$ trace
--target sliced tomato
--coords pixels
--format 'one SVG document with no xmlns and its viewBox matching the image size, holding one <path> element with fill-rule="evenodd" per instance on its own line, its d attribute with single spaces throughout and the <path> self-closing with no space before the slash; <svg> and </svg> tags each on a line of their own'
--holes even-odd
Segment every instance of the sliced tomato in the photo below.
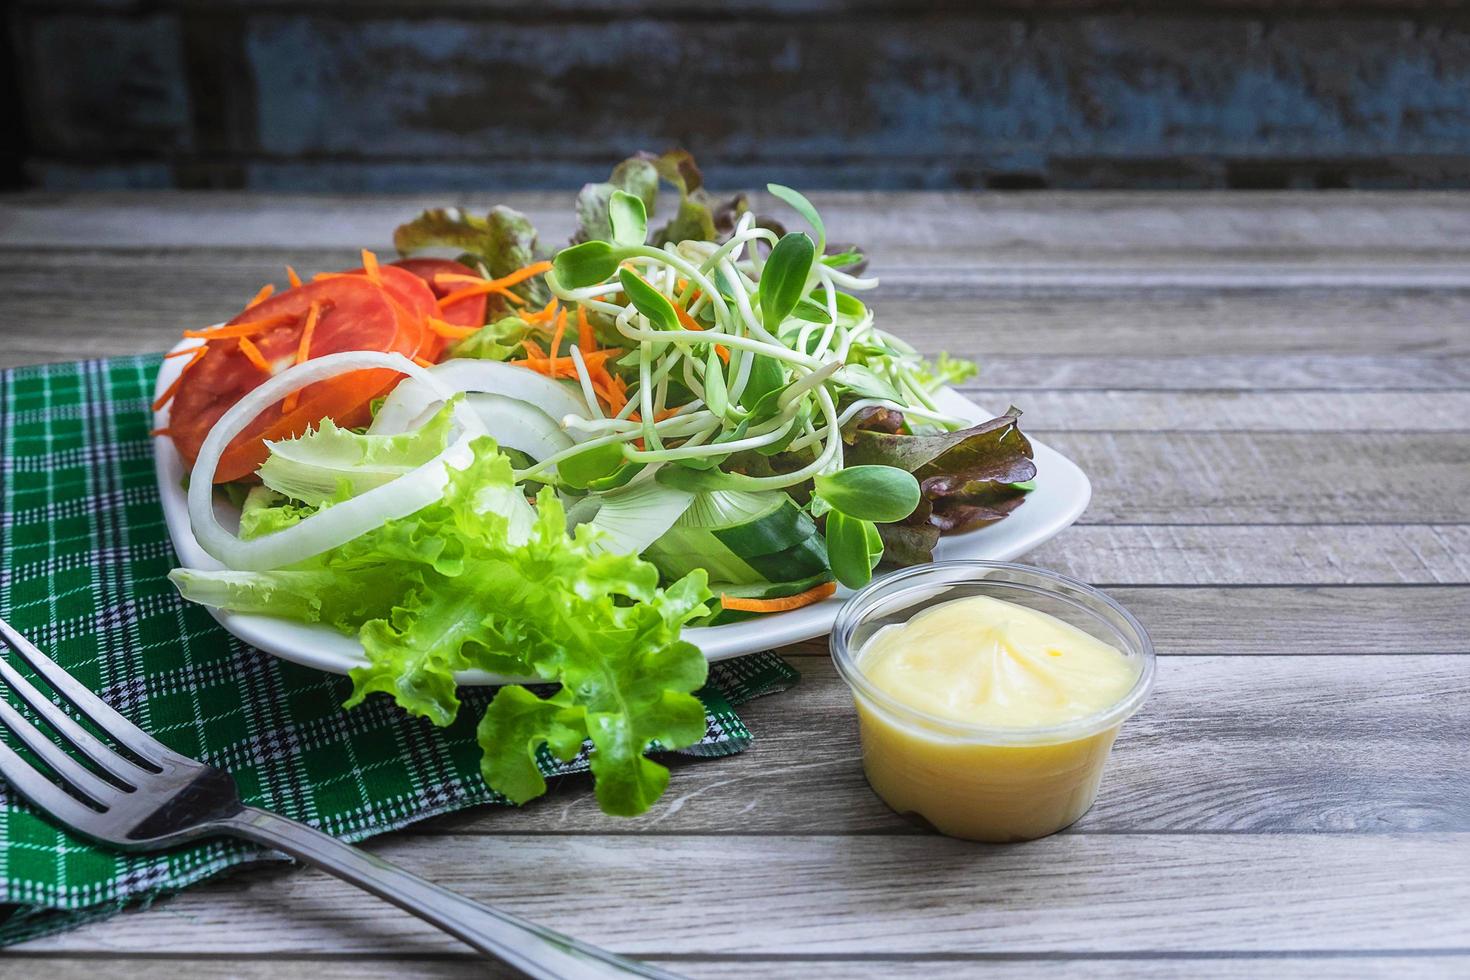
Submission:
<svg viewBox="0 0 1470 980">
<path fill-rule="evenodd" d="M 426 327 L 426 318 L 440 316 L 436 296 L 429 283 L 415 273 L 390 265 L 379 266 L 380 283 L 400 308 L 400 315 L 406 318 L 405 328 L 419 333 L 420 341 L 414 354 L 427 361 L 436 361 L 443 345 L 443 337 Z M 366 276 L 366 269 L 359 268 L 331 275 Z"/>
<path fill-rule="evenodd" d="M 382 268 L 397 268 L 406 270 L 427 282 L 436 297 L 440 299 L 459 288 L 464 284 L 442 284 L 435 281 L 438 275 L 447 274 L 477 276 L 476 272 L 463 264 L 453 260 L 434 258 L 413 258 L 400 260 Z M 445 322 L 459 326 L 482 326 L 486 323 L 488 294 L 463 299 L 441 309 L 437 316 Z"/>
<path fill-rule="evenodd" d="M 248 339 L 276 372 L 294 364 L 309 309 L 314 301 L 320 310 L 306 356 L 315 357 L 346 350 L 366 350 L 415 355 L 423 342 L 423 318 L 408 315 L 389 290 L 360 277 L 317 279 L 257 304 L 228 322 L 232 325 L 287 316 L 293 319 L 266 328 Z M 267 456 L 265 441 L 294 437 L 326 417 L 347 428 L 364 424 L 370 419 L 370 402 L 390 389 L 400 376 L 391 370 L 364 370 L 319 382 L 300 390 L 293 411 L 283 414 L 281 402 L 265 410 L 230 443 L 214 475 L 216 484 L 250 477 Z M 169 433 L 181 456 L 192 465 L 210 429 L 231 406 L 269 377 L 245 355 L 236 338 L 207 341 L 207 352 L 186 372 L 170 406 Z"/>
</svg>

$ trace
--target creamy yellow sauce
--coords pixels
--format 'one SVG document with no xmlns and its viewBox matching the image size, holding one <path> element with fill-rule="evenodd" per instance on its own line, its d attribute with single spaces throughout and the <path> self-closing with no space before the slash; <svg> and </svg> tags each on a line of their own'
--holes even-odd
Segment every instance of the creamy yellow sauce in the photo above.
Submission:
<svg viewBox="0 0 1470 980">
<path fill-rule="evenodd" d="M 1076 821 L 1093 803 L 1108 754 L 1121 722 L 1071 738 L 1024 740 L 1025 732 L 1078 720 L 1112 707 L 1125 697 L 1139 677 L 1139 662 L 1077 628 L 1041 612 L 983 595 L 945 602 L 874 636 L 858 654 L 858 667 L 878 689 L 909 708 L 942 719 L 1003 730 L 1011 739 L 960 736 L 911 718 L 901 718 L 859 696 L 857 700 L 866 773 L 875 791 L 896 811 L 920 815 L 941 832 L 954 836 L 996 842 L 1027 840 L 1055 832 Z"/>
<path fill-rule="evenodd" d="M 860 668 L 876 687 L 915 710 L 963 723 L 1010 728 L 1032 728 L 1063 724 L 1113 706 L 1132 688 L 1138 669 L 1120 650 L 1053 616 L 1009 602 L 978 595 L 946 602 L 925 610 L 907 622 L 881 630 L 860 652 Z"/>
</svg>

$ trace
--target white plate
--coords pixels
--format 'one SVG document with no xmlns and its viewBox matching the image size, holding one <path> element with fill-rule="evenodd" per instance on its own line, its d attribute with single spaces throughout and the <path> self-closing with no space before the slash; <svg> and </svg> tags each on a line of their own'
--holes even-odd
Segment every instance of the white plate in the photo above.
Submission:
<svg viewBox="0 0 1470 980">
<path fill-rule="evenodd" d="M 1087 507 L 1092 489 L 1086 476 L 1071 460 L 1032 438 L 1037 486 L 1014 512 L 999 523 L 970 532 L 941 538 L 935 558 L 1010 560 L 1048 540 L 1075 521 Z M 288 661 L 342 675 L 366 662 L 360 642 L 324 626 L 303 624 L 268 617 L 210 610 L 224 628 L 243 641 Z M 685 630 L 682 636 L 697 645 L 711 661 L 727 659 L 829 633 L 842 602 L 852 591 L 840 587 L 836 595 L 822 603 L 741 623 Z M 163 509 L 173 546 L 183 566 L 216 571 L 224 566 L 203 551 L 191 531 L 183 482 L 185 465 L 167 436 L 154 439 L 155 465 Z M 948 388 L 938 395 L 939 407 L 952 414 L 979 422 L 994 416 Z M 164 362 L 157 381 L 155 398 L 177 377 L 186 358 L 172 358 Z M 505 683 L 507 679 L 476 670 L 458 674 L 459 683 L 470 685 Z M 155 428 L 168 426 L 167 409 L 155 414 Z"/>
</svg>

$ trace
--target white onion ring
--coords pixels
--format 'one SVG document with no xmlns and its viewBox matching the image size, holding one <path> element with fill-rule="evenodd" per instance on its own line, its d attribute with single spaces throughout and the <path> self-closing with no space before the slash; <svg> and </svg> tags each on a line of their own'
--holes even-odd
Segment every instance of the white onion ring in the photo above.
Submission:
<svg viewBox="0 0 1470 980">
<path fill-rule="evenodd" d="M 212 481 L 220 460 L 231 441 L 264 410 L 292 392 L 313 383 L 353 371 L 383 367 L 413 377 L 447 400 L 455 394 L 428 371 L 401 355 L 367 351 L 346 351 L 308 360 L 272 378 L 245 395 L 218 420 L 205 439 L 191 473 L 187 506 L 194 535 L 205 551 L 234 571 L 263 571 L 294 564 L 341 545 L 393 519 L 402 518 L 440 499 L 448 479 L 447 465 L 468 466 L 471 440 L 486 433 L 477 414 L 461 401 L 454 410 L 462 433 L 444 452 L 401 477 L 344 502 L 328 507 L 295 525 L 247 542 L 224 528 L 214 516 Z"/>
</svg>

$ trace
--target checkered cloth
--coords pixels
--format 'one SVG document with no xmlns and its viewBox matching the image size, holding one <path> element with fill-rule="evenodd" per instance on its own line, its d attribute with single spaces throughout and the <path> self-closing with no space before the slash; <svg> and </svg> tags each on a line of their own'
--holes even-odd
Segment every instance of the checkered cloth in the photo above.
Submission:
<svg viewBox="0 0 1470 980">
<path fill-rule="evenodd" d="M 275 659 L 232 638 L 200 607 L 183 603 L 165 577 L 176 562 L 162 520 L 151 455 L 149 397 L 160 358 L 143 356 L 0 371 L 0 615 L 102 698 L 174 749 L 232 772 L 244 800 L 354 841 L 473 804 L 504 802 L 481 781 L 475 727 L 492 691 L 465 689 L 459 720 L 446 730 L 407 716 L 381 694 L 350 712 L 340 708 L 350 689 L 349 680 Z M 252 845 L 222 839 L 161 854 L 122 855 L 92 845 L 51 825 L 0 784 L 0 821 L 1 945 L 52 932 L 156 898 L 235 866 L 270 857 Z M 705 757 L 739 753 L 753 740 L 732 706 L 794 683 L 797 673 L 772 653 L 762 653 L 713 666 L 701 698 L 707 710 L 707 734 L 685 753 Z M 584 771 L 585 759 L 559 765 L 547 755 L 542 764 L 548 775 Z"/>
</svg>

